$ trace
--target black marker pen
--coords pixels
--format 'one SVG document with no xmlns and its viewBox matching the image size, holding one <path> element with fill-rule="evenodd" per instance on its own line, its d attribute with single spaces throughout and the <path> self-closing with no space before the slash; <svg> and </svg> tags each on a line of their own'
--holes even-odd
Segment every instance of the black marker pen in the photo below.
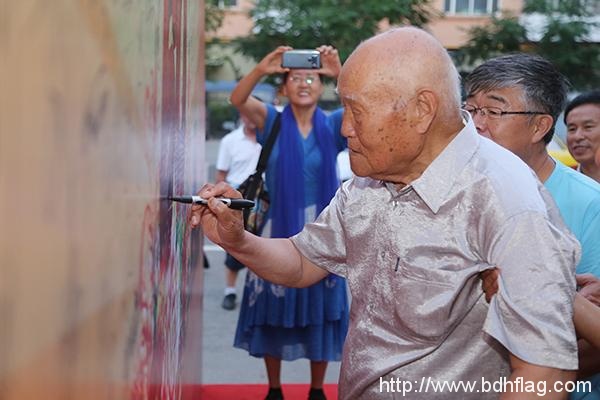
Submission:
<svg viewBox="0 0 600 400">
<path fill-rule="evenodd" d="M 239 210 L 247 208 L 251 208 L 255 205 L 254 201 L 245 199 L 229 198 L 218 197 L 216 198 L 225 204 L 230 208 Z M 207 200 L 202 198 L 199 196 L 191 195 L 193 196 L 176 196 L 168 197 L 168 201 L 169 200 L 181 203 L 194 204 L 198 204 L 207 205 Z"/>
</svg>

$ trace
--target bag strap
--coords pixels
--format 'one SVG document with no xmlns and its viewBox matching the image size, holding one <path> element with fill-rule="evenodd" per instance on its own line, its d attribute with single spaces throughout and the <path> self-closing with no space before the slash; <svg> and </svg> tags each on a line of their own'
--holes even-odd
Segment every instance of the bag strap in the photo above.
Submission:
<svg viewBox="0 0 600 400">
<path fill-rule="evenodd" d="M 268 160 L 274 144 L 278 135 L 280 130 L 281 120 L 281 112 L 277 112 L 277 115 L 265 144 L 261 151 L 258 163 L 257 162 L 256 173 L 260 176 L 264 172 L 267 166 Z"/>
</svg>

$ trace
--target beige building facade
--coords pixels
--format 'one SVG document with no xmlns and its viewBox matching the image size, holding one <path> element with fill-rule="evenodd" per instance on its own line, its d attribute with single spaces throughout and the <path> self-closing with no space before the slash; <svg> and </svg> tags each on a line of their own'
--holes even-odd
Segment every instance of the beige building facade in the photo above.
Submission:
<svg viewBox="0 0 600 400">
<path fill-rule="evenodd" d="M 452 50 L 457 49 L 465 44 L 468 38 L 468 30 L 473 27 L 478 26 L 483 26 L 489 22 L 492 15 L 500 15 L 501 12 L 508 12 L 515 15 L 520 15 L 523 5 L 523 0 L 434 0 L 432 4 L 435 10 L 443 13 L 441 17 L 432 20 L 427 27 L 430 31 L 447 49 Z"/>
</svg>

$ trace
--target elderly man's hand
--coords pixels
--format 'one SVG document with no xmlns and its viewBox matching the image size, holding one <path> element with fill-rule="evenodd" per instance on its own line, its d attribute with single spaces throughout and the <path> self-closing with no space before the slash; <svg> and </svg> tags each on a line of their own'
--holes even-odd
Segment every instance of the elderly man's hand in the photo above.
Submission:
<svg viewBox="0 0 600 400">
<path fill-rule="evenodd" d="M 591 274 L 580 274 L 576 275 L 577 285 L 581 287 L 578 293 L 597 306 L 600 306 L 600 278 L 597 277 Z"/>
<path fill-rule="evenodd" d="M 493 269 L 489 269 L 480 273 L 480 277 L 482 280 L 482 290 L 484 291 L 486 300 L 489 303 L 492 297 L 497 293 L 498 289 L 498 285 L 499 269 L 494 267 Z"/>
<path fill-rule="evenodd" d="M 204 185 L 198 193 L 199 196 L 208 200 L 208 205 L 193 205 L 191 210 L 190 221 L 192 228 L 202 225 L 205 235 L 213 242 L 226 248 L 236 246 L 243 238 L 245 232 L 244 228 L 242 212 L 238 210 L 231 209 L 222 202 L 213 197 L 242 198 L 240 193 L 224 182 L 221 182 L 215 185 L 209 184 Z"/>
</svg>

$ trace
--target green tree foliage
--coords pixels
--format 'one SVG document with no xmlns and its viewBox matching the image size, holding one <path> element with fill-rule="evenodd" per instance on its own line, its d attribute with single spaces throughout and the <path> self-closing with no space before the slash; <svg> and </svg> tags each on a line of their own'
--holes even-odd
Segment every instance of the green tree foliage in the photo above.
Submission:
<svg viewBox="0 0 600 400">
<path fill-rule="evenodd" d="M 211 1 L 207 1 L 205 4 L 205 32 L 213 32 L 217 30 L 221 25 L 224 17 L 223 12 L 215 3 Z"/>
<path fill-rule="evenodd" d="M 581 21 L 563 22 L 556 20 L 552 20 L 548 23 L 546 32 L 540 41 L 537 46 L 538 52 L 550 60 L 568 77 L 575 88 L 582 89 L 589 89 L 600 86 L 600 44 L 596 43 L 592 43 L 582 40 L 586 36 L 589 31 L 589 26 Z"/>
<path fill-rule="evenodd" d="M 600 86 L 600 44 L 589 42 L 591 29 L 600 28 L 591 18 L 594 13 L 593 2 L 598 0 L 562 0 L 557 2 L 550 0 L 530 0 L 525 3 L 524 13 L 535 13 L 545 17 L 539 40 L 533 41 L 528 39 L 526 26 L 515 17 L 507 15 L 502 18 L 493 18 L 489 25 L 469 30 L 470 41 L 459 52 L 457 58 L 463 65 L 472 66 L 488 58 L 503 54 L 519 51 L 524 51 L 536 53 L 552 61 L 562 73 L 568 77 L 575 89 L 583 90 Z"/>
<path fill-rule="evenodd" d="M 210 76 L 210 68 L 219 68 L 226 64 L 230 66 L 236 77 L 236 79 L 241 79 L 241 74 L 239 68 L 234 62 L 230 56 L 221 52 L 219 47 L 221 44 L 221 40 L 215 37 L 205 41 L 206 50 L 205 51 L 205 65 L 207 69 L 206 77 Z M 223 9 L 220 8 L 217 0 L 207 0 L 205 3 L 205 32 L 216 32 L 222 25 L 224 17 Z"/>
<path fill-rule="evenodd" d="M 469 32 L 470 40 L 458 53 L 459 61 L 468 65 L 473 65 L 483 59 L 504 53 L 509 53 L 519 51 L 523 43 L 527 42 L 526 35 L 526 29 L 520 25 L 517 17 L 510 16 L 505 18 L 499 18 L 493 17 L 490 24 L 484 26 L 472 28 Z"/>
<path fill-rule="evenodd" d="M 339 50 L 341 58 L 345 60 L 353 49 L 362 41 L 376 33 L 380 22 L 385 19 L 391 24 L 409 24 L 421 26 L 428 22 L 435 12 L 429 6 L 430 0 L 308 0 L 257 0 L 256 6 L 250 13 L 256 24 L 251 35 L 236 41 L 239 50 L 244 54 L 258 61 L 279 45 L 289 45 L 295 48 L 314 48 L 322 44 L 331 44 Z"/>
<path fill-rule="evenodd" d="M 592 4 L 595 0 L 558 0 L 560 1 L 552 0 L 526 0 L 523 10 L 524 13 L 539 13 L 548 15 L 554 13 L 566 16 L 581 17 L 589 16 L 593 13 Z"/>
</svg>

